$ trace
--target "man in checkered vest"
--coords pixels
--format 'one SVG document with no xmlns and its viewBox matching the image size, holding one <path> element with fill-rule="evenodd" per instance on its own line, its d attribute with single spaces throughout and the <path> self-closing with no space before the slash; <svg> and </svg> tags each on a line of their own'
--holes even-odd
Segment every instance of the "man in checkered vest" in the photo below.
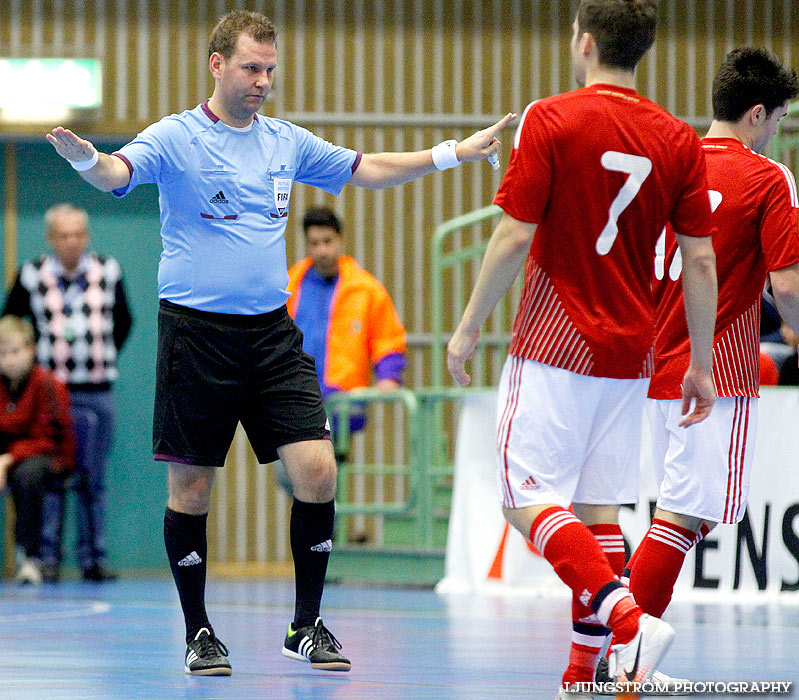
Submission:
<svg viewBox="0 0 799 700">
<path fill-rule="evenodd" d="M 48 241 L 52 250 L 38 259 L 23 264 L 8 296 L 3 313 L 30 318 L 37 333 L 37 362 L 53 371 L 69 388 L 78 447 L 75 480 L 78 508 L 78 558 L 84 580 L 107 581 L 117 577 L 107 568 L 104 536 L 105 506 L 104 472 L 113 434 L 115 415 L 112 387 L 118 375 L 116 363 L 118 353 L 129 335 L 132 319 L 126 298 L 120 265 L 115 259 L 88 251 L 89 225 L 87 211 L 63 202 L 52 207 L 45 214 Z M 59 579 L 64 495 L 63 486 L 54 488 L 44 496 L 41 555 L 43 579 L 53 582 Z"/>
</svg>

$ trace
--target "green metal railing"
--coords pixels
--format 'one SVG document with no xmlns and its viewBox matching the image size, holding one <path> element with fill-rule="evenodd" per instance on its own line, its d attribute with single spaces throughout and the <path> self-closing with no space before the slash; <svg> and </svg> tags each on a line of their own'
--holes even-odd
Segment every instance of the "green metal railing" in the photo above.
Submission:
<svg viewBox="0 0 799 700">
<path fill-rule="evenodd" d="M 348 516 L 356 515 L 401 516 L 412 516 L 419 511 L 418 504 L 419 484 L 424 478 L 424 465 L 419 462 L 420 448 L 418 443 L 421 437 L 418 428 L 418 402 L 413 392 L 405 388 L 387 391 L 371 388 L 365 388 L 330 394 L 325 403 L 327 412 L 336 428 L 333 437 L 334 447 L 337 454 L 348 454 L 351 440 L 350 417 L 356 411 L 362 411 L 370 404 L 401 403 L 405 409 L 405 433 L 406 461 L 401 464 L 358 464 L 347 461 L 340 464 L 336 503 L 337 520 L 336 529 L 339 542 L 347 542 Z M 354 475 L 377 476 L 403 475 L 409 479 L 408 497 L 402 500 L 376 503 L 355 502 L 350 498 L 349 478 Z M 420 522 L 416 533 L 420 540 L 426 539 Z"/>
<path fill-rule="evenodd" d="M 475 258 L 484 252 L 488 244 L 488 239 L 472 244 L 450 253 L 444 253 L 445 242 L 455 233 L 496 216 L 502 211 L 497 205 L 489 205 L 442 223 L 434 231 L 432 258 L 432 347 L 433 351 L 432 380 L 434 387 L 444 387 L 445 343 L 443 326 L 444 320 L 444 300 L 443 279 L 445 270 Z M 479 362 L 485 350 L 486 341 L 481 337 L 476 354 Z M 502 314 L 502 309 L 500 305 L 498 313 Z"/>
<path fill-rule="evenodd" d="M 415 547 L 426 550 L 434 549 L 434 522 L 437 517 L 446 519 L 447 515 L 437 515 L 435 505 L 435 490 L 443 486 L 449 488 L 453 469 L 451 461 L 439 447 L 443 431 L 440 423 L 443 404 L 457 402 L 470 394 L 482 390 L 447 387 L 415 390 L 401 389 L 389 391 L 374 389 L 362 389 L 331 394 L 326 401 L 326 407 L 337 428 L 333 439 L 336 452 L 342 454 L 347 453 L 350 445 L 350 415 L 368 404 L 381 403 L 403 403 L 405 410 L 405 431 L 406 461 L 400 464 L 360 464 L 347 461 L 339 464 L 339 476 L 336 500 L 336 535 L 339 542 L 347 542 L 349 517 L 359 515 L 409 518 L 414 521 L 416 541 Z M 401 475 L 407 478 L 407 489 L 405 499 L 384 502 L 358 502 L 351 499 L 350 478 L 357 475 L 374 476 L 387 476 Z"/>
</svg>

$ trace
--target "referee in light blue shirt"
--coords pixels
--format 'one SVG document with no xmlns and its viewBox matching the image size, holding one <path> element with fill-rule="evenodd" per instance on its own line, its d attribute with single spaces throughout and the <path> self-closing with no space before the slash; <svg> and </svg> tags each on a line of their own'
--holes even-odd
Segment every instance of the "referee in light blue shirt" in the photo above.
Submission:
<svg viewBox="0 0 799 700">
<path fill-rule="evenodd" d="M 113 155 L 99 153 L 90 142 L 59 126 L 46 135 L 49 142 L 91 185 L 122 197 L 139 184 L 154 183 L 159 187 L 163 251 L 159 265 L 159 332 L 153 440 L 155 458 L 168 462 L 169 497 L 164 519 L 165 545 L 186 622 L 185 672 L 197 675 L 231 675 L 228 653 L 207 618 L 204 597 L 207 552 L 206 523 L 215 471 L 222 465 L 240 420 L 260 462 L 281 458 L 295 489 L 289 530 L 295 567 L 296 603 L 281 653 L 323 670 L 348 671 L 351 665 L 337 640 L 323 624 L 319 612 L 333 529 L 336 466 L 313 360 L 302 351 L 300 335 L 286 311 L 287 266 L 284 237 L 293 181 L 308 183 L 337 195 L 345 184 L 374 188 L 390 187 L 463 162 L 495 158 L 500 145 L 495 135 L 517 115 L 511 114 L 459 143 L 451 140 L 420 152 L 365 154 L 335 146 L 290 123 L 257 115 L 272 85 L 277 66 L 276 29 L 269 20 L 259 13 L 237 10 L 225 15 L 213 30 L 209 46 L 209 68 L 216 84 L 210 100 L 184 113 L 162 118 Z"/>
</svg>

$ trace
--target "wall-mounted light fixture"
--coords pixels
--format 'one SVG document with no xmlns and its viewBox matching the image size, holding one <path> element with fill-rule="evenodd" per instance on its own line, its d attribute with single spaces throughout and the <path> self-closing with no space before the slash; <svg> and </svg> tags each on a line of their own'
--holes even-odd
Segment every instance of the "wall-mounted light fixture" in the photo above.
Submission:
<svg viewBox="0 0 799 700">
<path fill-rule="evenodd" d="M 32 124 L 66 122 L 78 116 L 84 117 L 100 107 L 102 100 L 102 69 L 100 59 L 64 59 L 48 58 L 34 59 L 0 58 L 0 121 L 7 123 Z"/>
</svg>

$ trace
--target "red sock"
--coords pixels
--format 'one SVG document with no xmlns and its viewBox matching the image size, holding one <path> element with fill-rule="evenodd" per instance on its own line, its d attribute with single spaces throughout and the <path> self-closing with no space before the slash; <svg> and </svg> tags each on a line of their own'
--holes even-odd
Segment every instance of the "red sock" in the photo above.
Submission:
<svg viewBox="0 0 799 700">
<path fill-rule="evenodd" d="M 612 609 L 608 622 L 608 626 L 612 629 L 614 639 L 614 643 L 625 644 L 629 643 L 635 636 L 638 630 L 638 620 L 640 619 L 642 612 L 641 608 L 637 605 L 632 597 L 626 597 L 619 600 Z"/>
<path fill-rule="evenodd" d="M 554 506 L 540 513 L 533 523 L 530 532 L 530 538 L 536 548 L 551 564 L 562 581 L 585 603 L 589 603 L 606 584 L 617 580 L 599 544 L 588 528 L 566 509 Z"/>
<path fill-rule="evenodd" d="M 641 544 L 639 542 L 639 546 L 635 549 L 630 558 L 623 569 L 620 579 L 625 585 L 629 586 L 629 582 L 631 571 L 635 565 L 639 552 L 641 548 Z"/>
<path fill-rule="evenodd" d="M 569 657 L 569 664 L 562 677 L 562 687 L 567 688 L 569 683 L 586 682 L 592 682 L 594 679 L 595 667 L 599 649 L 592 646 L 586 646 L 578 644 L 572 641 Z"/>
<path fill-rule="evenodd" d="M 588 604 L 596 614 L 600 622 L 610 627 L 622 643 L 629 641 L 637 631 L 637 622 L 641 612 L 627 589 L 616 578 L 602 549 L 589 529 L 570 512 L 558 506 L 553 506 L 540 513 L 531 527 L 530 538 L 537 549 L 553 566 L 560 579 L 568 585 L 583 604 Z M 632 625 L 633 633 L 628 634 Z"/>
<path fill-rule="evenodd" d="M 696 533 L 693 541 L 691 546 L 694 546 L 704 539 L 711 532 L 711 528 L 704 523 L 700 526 L 700 530 Z"/>
<path fill-rule="evenodd" d="M 621 576 L 621 580 L 625 585 L 629 585 L 631 571 L 635 566 L 641 546 L 639 546 L 634 552 L 624 568 Z M 711 530 L 706 524 L 702 524 L 699 532 L 696 533 L 691 545 L 695 545 L 707 536 Z M 613 639 L 607 649 L 606 656 L 610 654 L 612 645 L 617 640 Z"/>
<path fill-rule="evenodd" d="M 577 595 L 573 594 L 572 607 L 573 633 L 568 666 L 563 676 L 563 683 L 593 681 L 597 657 L 610 630 L 600 622 L 593 610 L 581 602 Z M 587 526 L 600 545 L 615 575 L 621 574 L 625 560 L 623 536 L 618 525 L 612 524 L 598 524 Z"/>
<path fill-rule="evenodd" d="M 626 557 L 625 554 L 624 539 L 619 524 L 598 524 L 589 526 L 589 530 L 593 533 L 603 550 L 613 571 L 616 576 L 621 576 L 624 569 Z"/>
<path fill-rule="evenodd" d="M 661 617 L 666 609 L 672 597 L 674 585 L 680 572 L 686 555 L 692 546 L 703 537 L 709 530 L 697 533 L 661 519 L 654 519 L 652 525 L 631 559 L 630 589 L 636 601 L 643 611 L 657 617 Z"/>
</svg>

